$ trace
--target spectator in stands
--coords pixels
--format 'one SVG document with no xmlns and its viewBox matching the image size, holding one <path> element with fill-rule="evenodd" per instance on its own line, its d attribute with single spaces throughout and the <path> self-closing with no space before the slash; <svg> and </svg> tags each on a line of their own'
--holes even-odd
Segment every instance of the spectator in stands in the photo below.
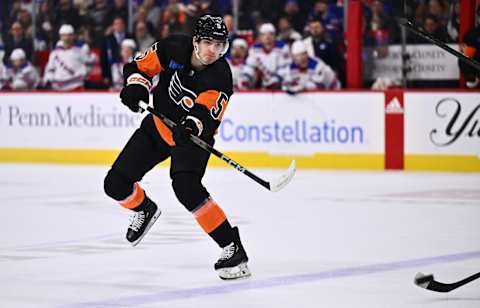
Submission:
<svg viewBox="0 0 480 308">
<path fill-rule="evenodd" d="M 301 13 L 298 3 L 296 0 L 287 0 L 284 6 L 283 11 L 283 17 L 287 18 L 290 23 L 291 27 L 296 31 L 299 32 L 303 32 L 303 30 L 305 23 L 305 18 Z"/>
<path fill-rule="evenodd" d="M 334 71 L 320 59 L 309 57 L 307 51 L 305 44 L 301 39 L 292 43 L 291 52 L 294 61 L 282 72 L 284 78 L 282 84 L 282 89 L 290 94 L 296 94 L 305 90 L 326 89 L 340 89 L 340 83 L 338 80 Z"/>
<path fill-rule="evenodd" d="M 33 38 L 32 21 L 32 16 L 30 12 L 28 10 L 24 9 L 20 9 L 17 16 L 17 20 L 21 25 L 24 30 L 25 36 L 26 38 L 31 39 Z"/>
<path fill-rule="evenodd" d="M 135 55 L 137 49 L 137 45 L 133 39 L 124 39 L 121 43 L 120 51 L 121 61 L 116 63 L 113 63 L 111 67 L 112 74 L 112 85 L 111 89 L 116 90 L 121 90 L 124 85 L 123 74 L 123 66 L 127 63 L 131 62 Z"/>
<path fill-rule="evenodd" d="M 240 77 L 239 85 L 241 89 L 252 88 L 280 89 L 282 80 L 279 71 L 287 66 L 291 61 L 288 50 L 288 46 L 283 42 L 275 40 L 275 34 L 276 30 L 273 24 L 269 23 L 264 23 L 259 28 L 259 38 L 258 43 L 254 44 L 249 50 L 249 54 L 247 58 L 245 66 Z"/>
<path fill-rule="evenodd" d="M 447 6 L 444 0 L 429 0 L 428 3 L 427 15 L 431 15 L 435 16 L 438 23 L 444 26 L 446 26 L 448 22 L 449 12 L 448 14 Z"/>
<path fill-rule="evenodd" d="M 473 28 L 465 33 L 464 38 L 464 44 L 462 47 L 462 51 L 464 55 L 480 63 L 480 23 L 477 27 Z M 464 76 L 467 88 L 480 88 L 480 71 L 476 70 L 470 66 L 460 61 L 459 62 L 460 69 Z"/>
<path fill-rule="evenodd" d="M 103 75 L 105 84 L 110 85 L 112 84 L 111 68 L 110 68 L 113 63 L 121 62 L 120 51 L 120 45 L 122 41 L 126 38 L 133 38 L 130 34 L 126 33 L 126 29 L 124 20 L 120 17 L 116 17 L 113 22 L 112 27 L 112 33 L 104 37 L 101 51 L 101 55 L 100 59 L 102 68 L 102 75 Z"/>
<path fill-rule="evenodd" d="M 168 6 L 163 10 L 162 19 L 162 24 L 168 24 L 170 33 L 187 33 L 188 24 L 187 15 L 185 11 L 185 7 L 182 4 L 175 0 L 170 0 Z"/>
<path fill-rule="evenodd" d="M 239 78 L 243 70 L 245 65 L 248 52 L 248 44 L 246 40 L 242 38 L 237 38 L 231 43 L 230 54 L 226 58 L 226 59 L 230 66 L 232 72 L 233 84 L 235 89 L 239 89 Z"/>
<path fill-rule="evenodd" d="M 309 57 L 316 57 L 322 60 L 336 72 L 340 75 L 342 74 L 342 71 L 344 59 L 342 54 L 339 49 L 332 41 L 325 30 L 321 19 L 317 18 L 311 18 L 308 24 L 308 29 L 309 35 L 304 41 Z"/>
<path fill-rule="evenodd" d="M 37 50 L 53 49 L 55 45 L 57 39 L 56 38 L 57 34 L 55 28 L 54 16 L 50 1 L 45 1 L 40 4 L 38 15 L 37 13 L 36 18 L 36 26 Z"/>
<path fill-rule="evenodd" d="M 143 51 L 150 47 L 155 41 L 154 37 L 151 36 L 147 29 L 147 27 L 146 23 L 142 22 L 138 22 L 136 25 L 135 30 L 135 39 L 138 44 L 138 50 Z"/>
<path fill-rule="evenodd" d="M 141 6 L 137 9 L 136 17 L 135 15 L 134 29 L 136 29 L 136 25 L 139 23 L 144 23 L 146 26 L 147 30 L 149 34 L 155 36 L 156 34 L 155 27 L 151 22 L 147 20 L 147 12 L 145 8 Z"/>
<path fill-rule="evenodd" d="M 426 32 L 437 39 L 442 40 L 440 41 L 448 43 L 452 42 L 451 38 L 449 36 L 445 26 L 440 23 L 439 22 L 437 18 L 433 15 L 427 15 L 424 22 L 423 26 Z M 422 38 L 417 36 L 413 41 L 413 43 L 420 44 L 429 44 Z"/>
<path fill-rule="evenodd" d="M 2 89 L 23 90 L 27 90 L 34 89 L 38 86 L 40 79 L 37 71 L 35 67 L 27 60 L 25 52 L 19 48 L 13 50 L 10 56 L 11 65 L 7 66 L 5 70 L 2 85 Z"/>
<path fill-rule="evenodd" d="M 330 10 L 330 5 L 328 0 L 315 0 L 312 10 L 310 14 L 310 19 L 316 19 L 321 21 L 325 29 L 328 33 L 334 43 L 340 40 L 342 35 L 342 21 L 341 16 L 337 15 L 335 10 Z"/>
<path fill-rule="evenodd" d="M 281 16 L 278 22 L 278 29 L 279 34 L 277 35 L 277 39 L 283 41 L 289 45 L 291 45 L 294 41 L 302 39 L 302 38 L 301 34 L 294 29 L 293 29 L 289 18 L 285 16 Z"/>
<path fill-rule="evenodd" d="M 55 18 L 55 24 L 57 29 L 60 25 L 66 24 L 69 24 L 76 28 L 78 27 L 80 22 L 80 18 L 78 13 L 76 9 L 71 4 L 71 0 L 59 0 L 58 5 L 54 11 L 56 13 Z"/>
<path fill-rule="evenodd" d="M 0 90 L 4 89 L 4 85 L 6 84 L 7 80 L 6 73 L 6 69 L 3 63 L 3 61 L 0 61 Z"/>
<path fill-rule="evenodd" d="M 128 16 L 128 12 L 127 1 L 125 0 L 114 0 L 112 6 L 110 7 L 106 16 L 106 22 L 109 26 L 110 25 L 112 24 L 115 17 L 122 17 L 122 18 L 127 25 L 129 21 Z"/>
<path fill-rule="evenodd" d="M 90 70 L 95 63 L 95 56 L 91 53 L 88 45 L 84 44 L 75 44 L 74 28 L 70 25 L 66 24 L 61 26 L 59 30 L 60 40 L 57 44 L 55 49 L 51 52 L 45 70 L 43 81 L 44 87 L 62 91 L 78 89 L 82 89 L 84 85 L 84 81 L 87 77 Z"/>
<path fill-rule="evenodd" d="M 93 29 L 94 45 L 96 47 L 102 47 L 104 36 L 106 33 L 107 28 L 113 24 L 109 24 L 107 19 L 109 10 L 106 0 L 95 0 L 94 6 L 90 9 L 87 15 L 88 22 L 89 26 Z"/>
<path fill-rule="evenodd" d="M 33 45 L 31 40 L 26 38 L 24 34 L 24 30 L 19 22 L 14 22 L 11 27 L 10 34 L 5 41 L 5 52 L 3 60 L 6 65 L 9 64 L 10 55 L 13 50 L 19 48 L 25 52 L 27 60 L 31 62 L 32 61 Z"/>
<path fill-rule="evenodd" d="M 460 21 L 460 5 L 459 1 L 453 1 L 455 2 L 451 3 L 450 10 L 450 14 L 447 26 L 447 31 L 449 35 L 453 42 L 458 42 L 459 35 Z"/>
<path fill-rule="evenodd" d="M 397 43 L 400 42 L 400 30 L 394 20 L 385 10 L 384 0 L 373 0 L 370 4 L 370 10 L 371 14 L 368 18 L 370 24 L 368 28 L 372 31 L 375 36 L 382 36 L 385 41 L 386 39 L 386 44 L 393 42 Z"/>
<path fill-rule="evenodd" d="M 161 11 L 159 7 L 156 5 L 155 0 L 144 0 L 142 6 L 145 10 L 146 14 L 146 18 L 152 25 L 157 26 L 159 23 L 161 15 Z M 172 1 L 170 0 L 170 2 L 174 2 Z M 174 1 L 177 2 L 179 1 Z"/>
</svg>

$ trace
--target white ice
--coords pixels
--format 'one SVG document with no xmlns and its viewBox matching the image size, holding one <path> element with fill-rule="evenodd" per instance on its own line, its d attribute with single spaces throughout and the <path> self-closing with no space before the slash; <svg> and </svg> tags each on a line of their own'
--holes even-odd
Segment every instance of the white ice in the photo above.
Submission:
<svg viewBox="0 0 480 308">
<path fill-rule="evenodd" d="M 176 200 L 171 188 L 167 168 L 156 168 L 145 177 L 142 184 L 151 198 L 163 209 L 163 214 L 140 244 L 133 248 L 123 239 L 131 214 L 103 194 L 103 179 L 108 167 L 89 166 L 27 165 L 1 164 L 0 169 L 0 203 L 2 207 L 0 226 L 0 307 L 220 307 L 224 308 L 247 307 L 367 307 L 371 308 L 446 307 L 480 307 L 480 279 L 447 294 L 435 293 L 419 288 L 412 283 L 416 272 L 434 273 L 437 280 L 453 282 L 480 271 L 480 174 L 386 172 L 308 171 L 300 169 L 291 183 L 278 193 L 271 193 L 231 168 L 208 170 L 204 183 L 234 225 L 238 225 L 250 260 L 252 278 L 228 283 L 219 279 L 212 268 L 221 251 L 203 232 L 192 217 Z M 280 174 L 280 170 L 256 169 L 256 174 L 273 179 Z"/>
</svg>

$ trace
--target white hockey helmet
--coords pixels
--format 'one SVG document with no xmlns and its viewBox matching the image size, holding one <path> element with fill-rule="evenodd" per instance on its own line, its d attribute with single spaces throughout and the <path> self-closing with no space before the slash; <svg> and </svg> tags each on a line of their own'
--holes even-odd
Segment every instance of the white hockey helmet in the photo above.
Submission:
<svg viewBox="0 0 480 308">
<path fill-rule="evenodd" d="M 23 49 L 19 48 L 13 50 L 10 56 L 10 60 L 13 61 L 24 59 L 26 59 L 26 55 Z"/>
</svg>

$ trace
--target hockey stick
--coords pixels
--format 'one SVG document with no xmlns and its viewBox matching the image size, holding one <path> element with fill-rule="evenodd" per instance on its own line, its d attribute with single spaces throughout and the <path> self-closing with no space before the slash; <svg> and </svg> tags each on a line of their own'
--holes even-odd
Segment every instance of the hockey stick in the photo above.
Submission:
<svg viewBox="0 0 480 308">
<path fill-rule="evenodd" d="M 442 41 L 432 36 L 421 29 L 420 27 L 416 27 L 412 22 L 405 18 L 396 18 L 399 24 L 415 34 L 436 45 L 441 48 L 460 59 L 463 62 L 472 67 L 480 72 L 480 63 L 472 59 L 467 57 L 463 54 L 455 50 L 447 45 Z"/>
<path fill-rule="evenodd" d="M 238 171 L 244 174 L 267 189 L 273 192 L 279 191 L 289 183 L 293 177 L 296 171 L 296 163 L 294 159 L 292 161 L 286 173 L 280 176 L 277 180 L 273 181 L 266 181 L 254 174 L 244 167 L 210 145 L 198 137 L 190 134 L 190 140 L 195 144 L 206 151 L 216 156 Z M 155 110 L 146 103 L 140 100 L 139 106 L 143 109 L 151 113 L 159 118 L 172 130 L 177 124 L 161 113 Z"/>
<path fill-rule="evenodd" d="M 464 285 L 479 278 L 480 278 L 480 272 L 457 282 L 449 284 L 439 282 L 435 280 L 433 274 L 426 275 L 422 273 L 418 273 L 415 277 L 415 284 L 420 287 L 433 291 L 446 293 Z"/>
</svg>

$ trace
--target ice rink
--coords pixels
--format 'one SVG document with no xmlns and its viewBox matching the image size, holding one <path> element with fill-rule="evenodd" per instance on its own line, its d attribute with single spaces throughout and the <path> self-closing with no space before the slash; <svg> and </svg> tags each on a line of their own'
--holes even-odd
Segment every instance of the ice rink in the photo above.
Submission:
<svg viewBox="0 0 480 308">
<path fill-rule="evenodd" d="M 27 165 L 1 164 L 0 169 L 0 199 L 2 207 L 0 230 L 0 307 L 220 307 L 224 308 L 269 307 L 347 307 L 392 308 L 423 307 L 480 307 L 480 279 L 447 294 L 435 293 L 419 288 L 412 283 L 416 272 L 434 273 L 436 278 L 444 282 L 453 282 L 480 271 L 480 174 L 384 172 L 311 171 L 299 170 L 290 185 L 278 193 L 272 193 L 232 169 L 209 169 L 203 182 L 232 222 L 239 226 L 244 245 L 250 258 L 251 279 L 228 282 L 219 279 L 212 268 L 221 251 L 209 237 L 205 236 L 193 218 L 176 200 L 171 188 L 167 168 L 157 168 L 147 175 L 141 184 L 163 210 L 163 214 L 140 244 L 133 249 L 124 238 L 131 214 L 103 194 L 103 179 L 108 167 L 91 166 Z M 263 177 L 272 178 L 280 174 L 281 170 L 253 170 Z"/>
</svg>

